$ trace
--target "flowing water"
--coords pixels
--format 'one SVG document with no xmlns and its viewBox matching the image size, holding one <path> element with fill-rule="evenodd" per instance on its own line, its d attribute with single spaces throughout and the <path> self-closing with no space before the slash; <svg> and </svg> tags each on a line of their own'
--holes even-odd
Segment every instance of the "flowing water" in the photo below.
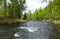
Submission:
<svg viewBox="0 0 60 39">
<path fill-rule="evenodd" d="M 18 24 L 6 25 L 8 24 L 4 25 L 0 25 L 0 39 L 56 39 L 56 34 L 55 30 L 56 32 L 54 25 L 51 23 L 44 22 L 34 21 L 30 21 L 22 24 Z"/>
</svg>

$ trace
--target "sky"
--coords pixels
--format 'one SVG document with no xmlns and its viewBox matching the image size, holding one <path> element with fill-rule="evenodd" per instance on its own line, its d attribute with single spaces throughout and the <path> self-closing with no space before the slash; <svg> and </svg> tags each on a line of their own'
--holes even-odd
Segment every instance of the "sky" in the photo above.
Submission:
<svg viewBox="0 0 60 39">
<path fill-rule="evenodd" d="M 27 8 L 26 12 L 30 10 L 33 12 L 35 9 L 47 7 L 46 6 L 49 4 L 45 2 L 44 3 L 40 2 L 43 0 L 26 0 L 26 4 Z"/>
</svg>

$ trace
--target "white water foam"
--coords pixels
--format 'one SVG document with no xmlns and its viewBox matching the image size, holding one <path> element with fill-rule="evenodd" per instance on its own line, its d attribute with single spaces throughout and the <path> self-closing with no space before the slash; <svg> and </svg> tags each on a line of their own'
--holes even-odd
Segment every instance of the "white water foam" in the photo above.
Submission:
<svg viewBox="0 0 60 39">
<path fill-rule="evenodd" d="M 34 32 L 38 30 L 36 27 L 20 27 L 18 28 L 25 29 L 26 29 L 30 32 Z"/>
</svg>

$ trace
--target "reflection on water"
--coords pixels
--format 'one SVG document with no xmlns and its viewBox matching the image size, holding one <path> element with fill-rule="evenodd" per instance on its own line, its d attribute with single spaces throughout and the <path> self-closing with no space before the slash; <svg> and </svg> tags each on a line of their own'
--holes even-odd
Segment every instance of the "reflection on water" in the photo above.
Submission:
<svg viewBox="0 0 60 39">
<path fill-rule="evenodd" d="M 56 39 L 56 37 L 55 28 L 53 24 L 44 22 L 31 21 L 29 22 L 27 22 L 23 24 L 19 24 L 9 25 L 0 25 L 0 39 Z"/>
</svg>

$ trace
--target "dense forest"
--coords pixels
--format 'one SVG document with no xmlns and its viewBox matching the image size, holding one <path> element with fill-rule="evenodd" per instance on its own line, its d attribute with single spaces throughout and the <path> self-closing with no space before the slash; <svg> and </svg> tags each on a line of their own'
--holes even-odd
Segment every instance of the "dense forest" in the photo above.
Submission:
<svg viewBox="0 0 60 39">
<path fill-rule="evenodd" d="M 25 10 L 25 5 L 24 7 L 25 1 L 26 0 L 10 0 L 10 2 L 6 2 L 9 0 L 0 0 L 0 19 L 5 19 L 9 18 L 7 19 L 16 18 L 21 18 L 22 14 L 22 11 Z"/>
<path fill-rule="evenodd" d="M 35 10 L 33 13 L 30 11 L 26 13 L 28 21 L 29 20 L 60 20 L 60 0 L 53 0 L 55 1 L 50 1 L 48 5 L 49 6 L 47 6 L 44 8 L 40 8 Z"/>
</svg>

